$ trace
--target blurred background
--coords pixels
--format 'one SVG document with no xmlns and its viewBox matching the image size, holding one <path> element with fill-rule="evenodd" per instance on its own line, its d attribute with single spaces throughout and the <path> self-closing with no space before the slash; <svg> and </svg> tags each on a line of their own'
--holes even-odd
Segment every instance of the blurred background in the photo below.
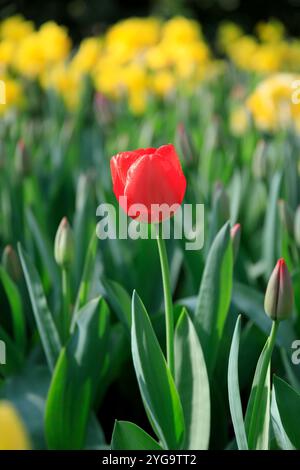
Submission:
<svg viewBox="0 0 300 470">
<path fill-rule="evenodd" d="M 54 0 L 42 3 L 42 8 L 40 0 L 0 0 L 1 9 L 0 14 L 0 19 L 19 13 L 23 14 L 26 18 L 32 20 L 38 25 L 50 19 L 67 26 L 72 37 L 75 42 L 80 40 L 85 36 L 105 31 L 107 26 L 120 19 L 135 16 L 146 16 L 150 14 L 159 15 L 167 18 L 179 14 L 193 17 L 200 20 L 206 35 L 214 34 L 216 28 L 220 21 L 225 20 L 235 21 L 241 25 L 246 31 L 251 32 L 258 20 L 266 20 L 273 17 L 281 20 L 289 34 L 297 37 L 300 32 L 300 0 L 267 0 L 263 1 L 259 0 L 145 0 L 137 0 L 74 0 L 66 1 Z"/>
</svg>

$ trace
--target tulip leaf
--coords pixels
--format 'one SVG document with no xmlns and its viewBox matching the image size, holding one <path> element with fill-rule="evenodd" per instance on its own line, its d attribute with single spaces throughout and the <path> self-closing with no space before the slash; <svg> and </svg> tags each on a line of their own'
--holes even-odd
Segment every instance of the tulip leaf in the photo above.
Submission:
<svg viewBox="0 0 300 470">
<path fill-rule="evenodd" d="M 132 302 L 132 318 L 131 341 L 133 361 L 138 382 L 143 401 L 146 411 L 155 433 L 162 442 L 165 449 L 180 449 L 184 436 L 184 420 L 182 407 L 176 387 L 170 371 L 167 365 L 156 336 L 145 308 L 138 295 L 134 291 Z"/>
<path fill-rule="evenodd" d="M 269 337 L 263 349 L 258 361 L 254 377 L 245 417 L 245 425 L 249 449 L 252 450 L 269 450 L 269 435 L 270 413 L 270 360 Z M 267 364 L 268 363 L 266 375 L 264 371 Z M 255 405 L 258 404 L 258 408 L 255 413 Z"/>
<path fill-rule="evenodd" d="M 274 391 L 279 414 L 285 432 L 289 440 L 296 449 L 300 449 L 299 417 L 300 415 L 300 394 L 294 390 L 291 386 L 277 376 L 274 376 Z"/>
<path fill-rule="evenodd" d="M 204 358 L 200 343 L 194 326 L 184 308 L 178 320 L 175 332 L 175 380 L 182 405 L 185 419 L 185 425 L 186 433 L 183 448 L 191 450 L 205 450 L 208 448 L 210 433 L 210 394 L 208 377 Z"/>
<path fill-rule="evenodd" d="M 26 327 L 24 314 L 22 304 L 22 300 L 18 289 L 16 285 L 1 265 L 0 267 L 0 277 L 11 308 L 11 313 L 14 335 L 15 340 L 19 347 L 21 351 L 25 352 L 26 338 Z"/>
<path fill-rule="evenodd" d="M 109 312 L 104 299 L 98 298 L 91 301 L 79 311 L 74 332 L 66 345 L 62 350 L 56 364 L 47 398 L 45 420 L 45 430 L 47 442 L 50 449 L 80 449 L 84 447 L 88 423 L 98 387 L 108 365 L 107 345 L 109 318 Z"/>
<path fill-rule="evenodd" d="M 118 283 L 114 281 L 110 280 L 102 279 L 101 282 L 105 291 L 104 296 L 109 304 L 116 314 L 121 322 L 122 322 L 128 331 L 130 331 L 131 325 L 131 301 L 130 297 L 125 289 Z"/>
<path fill-rule="evenodd" d="M 19 244 L 18 248 L 20 259 L 30 298 L 35 319 L 43 347 L 50 370 L 53 370 L 61 348 L 61 344 L 58 332 L 51 313 L 48 307 L 47 302 L 39 276 L 35 268 L 30 259 L 23 249 L 21 245 Z"/>
<path fill-rule="evenodd" d="M 232 340 L 229 358 L 228 369 L 228 385 L 229 401 L 231 416 L 238 448 L 240 450 L 248 450 L 248 445 L 245 428 L 242 408 L 239 385 L 238 368 L 238 359 L 241 329 L 241 316 L 239 316 L 237 320 Z"/>
<path fill-rule="evenodd" d="M 266 279 L 268 279 L 276 263 L 278 256 L 279 245 L 278 222 L 278 202 L 282 177 L 281 173 L 276 173 L 273 177 L 271 183 L 269 199 L 266 213 L 264 230 L 263 239 L 263 255 Z"/>
<path fill-rule="evenodd" d="M 159 444 L 148 434 L 142 429 L 138 426 L 133 423 L 124 421 L 116 421 L 114 426 L 111 445 L 111 450 L 162 450 Z"/>
<path fill-rule="evenodd" d="M 231 298 L 233 267 L 233 259 L 232 246 L 230 238 L 230 227 L 228 222 L 221 229 L 214 240 L 210 249 L 203 274 L 195 311 L 194 322 L 204 354 L 209 375 L 210 377 L 214 368 L 217 356 L 219 344 L 221 339 Z"/>
<path fill-rule="evenodd" d="M 293 450 L 296 448 L 292 444 L 283 426 L 283 425 L 278 408 L 276 397 L 276 393 L 273 385 L 271 404 L 271 418 L 272 426 L 277 444 L 283 450 Z"/>
</svg>

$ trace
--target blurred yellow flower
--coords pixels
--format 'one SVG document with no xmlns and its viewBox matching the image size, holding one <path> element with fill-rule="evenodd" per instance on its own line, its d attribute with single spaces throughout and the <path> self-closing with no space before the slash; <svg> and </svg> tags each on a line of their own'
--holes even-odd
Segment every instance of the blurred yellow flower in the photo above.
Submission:
<svg viewBox="0 0 300 470">
<path fill-rule="evenodd" d="M 243 36 L 243 31 L 239 26 L 232 22 L 222 22 L 218 29 L 217 36 L 217 42 L 219 47 L 222 52 L 226 52 L 228 49 L 228 47 L 236 41 Z"/>
<path fill-rule="evenodd" d="M 79 104 L 81 91 L 81 75 L 77 73 L 77 71 L 63 63 L 60 63 L 50 68 L 42 75 L 41 80 L 41 85 L 45 88 L 54 90 L 57 94 L 61 96 L 68 108 L 72 110 Z"/>
<path fill-rule="evenodd" d="M 171 19 L 165 22 L 162 29 L 162 40 L 171 43 L 176 43 L 176 45 L 183 43 L 187 43 L 197 41 L 201 39 L 202 35 L 201 28 L 198 22 L 191 20 L 187 18 L 178 16 Z"/>
<path fill-rule="evenodd" d="M 162 70 L 153 75 L 153 77 L 151 83 L 151 87 L 155 94 L 159 96 L 164 97 L 174 90 L 175 86 L 175 76 L 170 71 L 166 70 Z"/>
<path fill-rule="evenodd" d="M 67 33 L 67 29 L 58 25 L 54 21 L 49 21 L 41 26 L 36 39 L 38 40 L 41 49 L 42 49 L 44 57 L 46 61 L 51 63 L 58 62 L 66 58 L 70 52 L 71 46 L 71 41 Z"/>
<path fill-rule="evenodd" d="M 3 93 L 3 97 L 1 96 L 0 109 L 0 115 L 4 115 L 8 111 L 13 108 L 18 108 L 22 105 L 23 99 L 23 91 L 20 82 L 14 79 L 5 76 L 0 78 L 3 85 L 1 88 L 1 95 Z M 4 98 L 4 102 L 2 102 L 2 98 Z"/>
<path fill-rule="evenodd" d="M 278 42 L 282 40 L 284 36 L 285 32 L 285 30 L 284 26 L 280 21 L 273 19 L 267 22 L 260 21 L 256 26 L 256 31 L 259 39 L 264 42 Z"/>
<path fill-rule="evenodd" d="M 233 108 L 230 113 L 229 120 L 229 125 L 231 132 L 234 136 L 239 137 L 245 134 L 247 131 L 249 127 L 250 122 L 249 121 L 249 112 L 245 106 L 241 105 L 240 105 Z"/>
<path fill-rule="evenodd" d="M 15 42 L 19 42 L 34 31 L 34 27 L 32 21 L 26 21 L 21 15 L 17 15 L 8 18 L 1 22 L 0 27 L 0 37 L 3 39 Z"/>
<path fill-rule="evenodd" d="M 15 51 L 15 47 L 16 47 L 14 42 L 10 40 L 2 40 L 4 41 L 0 41 L 0 70 L 4 70 L 7 66 L 12 64 L 13 62 L 14 55 Z"/>
<path fill-rule="evenodd" d="M 292 99 L 293 93 L 293 85 L 297 79 L 299 81 L 299 76 L 292 74 L 283 73 L 272 75 L 259 84 L 247 101 L 247 105 L 253 117 L 255 124 L 259 129 L 267 131 L 275 131 L 283 128 L 292 127 L 300 131 L 300 104 L 294 103 Z"/>
<path fill-rule="evenodd" d="M 6 401 L 0 401 L 0 427 L 1 431 L 0 436 L 0 450 L 29 450 L 31 446 L 24 426 L 18 414 L 13 405 Z"/>
<path fill-rule="evenodd" d="M 26 37 L 21 43 L 16 53 L 14 64 L 17 70 L 26 77 L 32 78 L 36 78 L 39 74 L 43 72 L 45 67 L 46 63 L 45 57 L 41 42 L 40 43 L 39 33 L 35 32 Z"/>
<path fill-rule="evenodd" d="M 71 63 L 71 67 L 76 70 L 80 73 L 88 73 L 92 71 L 100 57 L 102 46 L 101 42 L 99 38 L 94 38 L 90 37 L 92 38 L 87 38 L 82 41 L 79 48 L 77 52 L 73 58 Z"/>
</svg>

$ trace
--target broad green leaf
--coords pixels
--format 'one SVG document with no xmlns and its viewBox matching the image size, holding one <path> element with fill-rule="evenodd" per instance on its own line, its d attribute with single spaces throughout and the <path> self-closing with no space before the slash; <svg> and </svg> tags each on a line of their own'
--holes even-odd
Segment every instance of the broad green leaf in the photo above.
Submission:
<svg viewBox="0 0 300 470">
<path fill-rule="evenodd" d="M 219 345 L 222 335 L 226 318 L 230 303 L 232 286 L 233 264 L 233 260 L 232 247 L 230 237 L 230 227 L 228 222 L 221 229 L 214 240 L 210 249 L 203 274 L 195 311 L 194 322 L 204 354 L 209 376 L 212 374 L 216 361 Z"/>
<path fill-rule="evenodd" d="M 131 325 L 131 300 L 126 290 L 118 283 L 110 280 L 102 279 L 101 281 L 104 291 L 104 296 L 118 317 L 120 321 L 124 324 L 128 331 L 130 331 Z"/>
<path fill-rule="evenodd" d="M 124 421 L 116 421 L 114 426 L 111 445 L 111 450 L 162 450 L 158 443 L 148 434 L 142 429 L 138 426 L 133 423 Z"/>
<path fill-rule="evenodd" d="M 26 338 L 26 327 L 24 314 L 22 306 L 22 300 L 18 288 L 2 266 L 0 266 L 0 277 L 11 308 L 12 323 L 13 327 L 14 337 L 17 344 L 21 351 L 25 352 Z"/>
<path fill-rule="evenodd" d="M 264 366 L 269 359 L 269 350 L 268 348 L 269 344 L 268 339 L 258 361 L 253 381 L 245 418 L 245 426 L 249 448 L 251 450 L 255 449 L 258 450 L 269 450 L 269 435 L 270 413 L 270 364 L 268 367 L 264 382 L 262 395 L 260 399 L 258 399 L 257 391 L 262 381 L 262 377 Z M 258 401 L 258 413 L 254 416 L 253 410 L 257 401 Z M 250 430 L 253 431 L 253 442 L 249 442 L 249 438 Z"/>
<path fill-rule="evenodd" d="M 228 369 L 228 387 L 230 411 L 236 439 L 239 450 L 248 450 L 248 446 L 244 422 L 239 386 L 238 367 L 238 359 L 241 329 L 241 316 L 239 316 L 237 320 L 232 340 L 229 358 Z"/>
<path fill-rule="evenodd" d="M 283 450 L 293 450 L 295 449 L 288 437 L 283 426 L 278 407 L 276 399 L 276 393 L 273 385 L 271 404 L 271 418 L 272 426 L 277 444 Z"/>
<path fill-rule="evenodd" d="M 61 352 L 54 371 L 47 399 L 45 421 L 45 430 L 47 442 L 50 449 L 80 449 L 84 447 L 88 422 L 99 385 L 108 365 L 107 346 L 109 313 L 104 299 L 100 298 L 91 301 L 79 311 L 75 331 Z"/>
<path fill-rule="evenodd" d="M 208 448 L 210 432 L 210 394 L 208 377 L 204 358 L 200 343 L 194 326 L 185 309 L 183 309 L 175 330 L 175 381 L 182 405 L 185 421 L 185 440 L 183 445 L 183 449 L 196 450 L 204 450 Z"/>
<path fill-rule="evenodd" d="M 300 394 L 298 393 L 288 384 L 277 376 L 274 376 L 274 391 L 277 405 L 281 421 L 286 434 L 287 434 L 288 438 L 292 444 L 296 449 L 300 449 L 300 436 L 299 427 L 300 405 Z"/>
<path fill-rule="evenodd" d="M 178 394 L 171 374 L 164 357 L 145 308 L 138 295 L 134 291 L 132 302 L 132 320 L 131 341 L 133 361 L 138 382 L 144 405 L 150 421 L 157 436 L 162 441 L 164 449 L 180 449 L 184 436 L 184 420 L 182 408 Z"/>
<path fill-rule="evenodd" d="M 54 367 L 61 348 L 61 344 L 58 332 L 55 325 L 52 315 L 48 307 L 47 302 L 40 279 L 37 272 L 30 259 L 19 243 L 18 249 L 21 262 L 31 302 L 34 315 L 41 340 L 46 357 L 50 370 L 53 370 Z"/>
<path fill-rule="evenodd" d="M 265 220 L 262 250 L 263 248 L 262 254 L 264 261 L 265 271 L 265 275 L 266 279 L 268 279 L 276 263 L 278 256 L 279 243 L 278 224 L 278 210 L 277 206 L 280 192 L 281 180 L 281 173 L 276 173 L 273 177 L 271 182 L 269 199 L 267 207 Z"/>
</svg>

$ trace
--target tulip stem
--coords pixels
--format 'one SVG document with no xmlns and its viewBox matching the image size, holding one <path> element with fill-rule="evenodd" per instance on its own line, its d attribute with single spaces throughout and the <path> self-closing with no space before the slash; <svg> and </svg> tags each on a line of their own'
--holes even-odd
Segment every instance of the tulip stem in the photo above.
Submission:
<svg viewBox="0 0 300 470">
<path fill-rule="evenodd" d="M 275 344 L 276 336 L 279 325 L 279 321 L 273 321 L 271 331 L 266 343 L 263 352 L 266 352 L 260 356 L 258 364 L 259 364 L 261 360 L 260 369 L 260 373 L 253 406 L 252 415 L 250 419 L 248 437 L 248 445 L 250 450 L 254 450 L 256 445 L 257 435 L 257 426 L 260 416 L 261 412 L 260 408 L 261 406 L 265 383 L 269 365 L 270 365 L 272 354 Z"/>
<path fill-rule="evenodd" d="M 69 334 L 70 318 L 70 284 L 69 273 L 67 268 L 63 268 L 62 271 L 62 295 L 63 299 L 62 322 L 62 333 L 63 337 L 65 340 L 67 339 Z"/>
<path fill-rule="evenodd" d="M 166 247 L 164 240 L 160 234 L 159 229 L 159 225 L 156 228 L 156 235 L 160 260 L 162 276 L 163 284 L 165 311 L 166 333 L 166 340 L 167 362 L 172 375 L 174 377 L 175 368 L 174 361 L 174 329 L 173 306 L 172 297 L 169 268 Z"/>
</svg>

